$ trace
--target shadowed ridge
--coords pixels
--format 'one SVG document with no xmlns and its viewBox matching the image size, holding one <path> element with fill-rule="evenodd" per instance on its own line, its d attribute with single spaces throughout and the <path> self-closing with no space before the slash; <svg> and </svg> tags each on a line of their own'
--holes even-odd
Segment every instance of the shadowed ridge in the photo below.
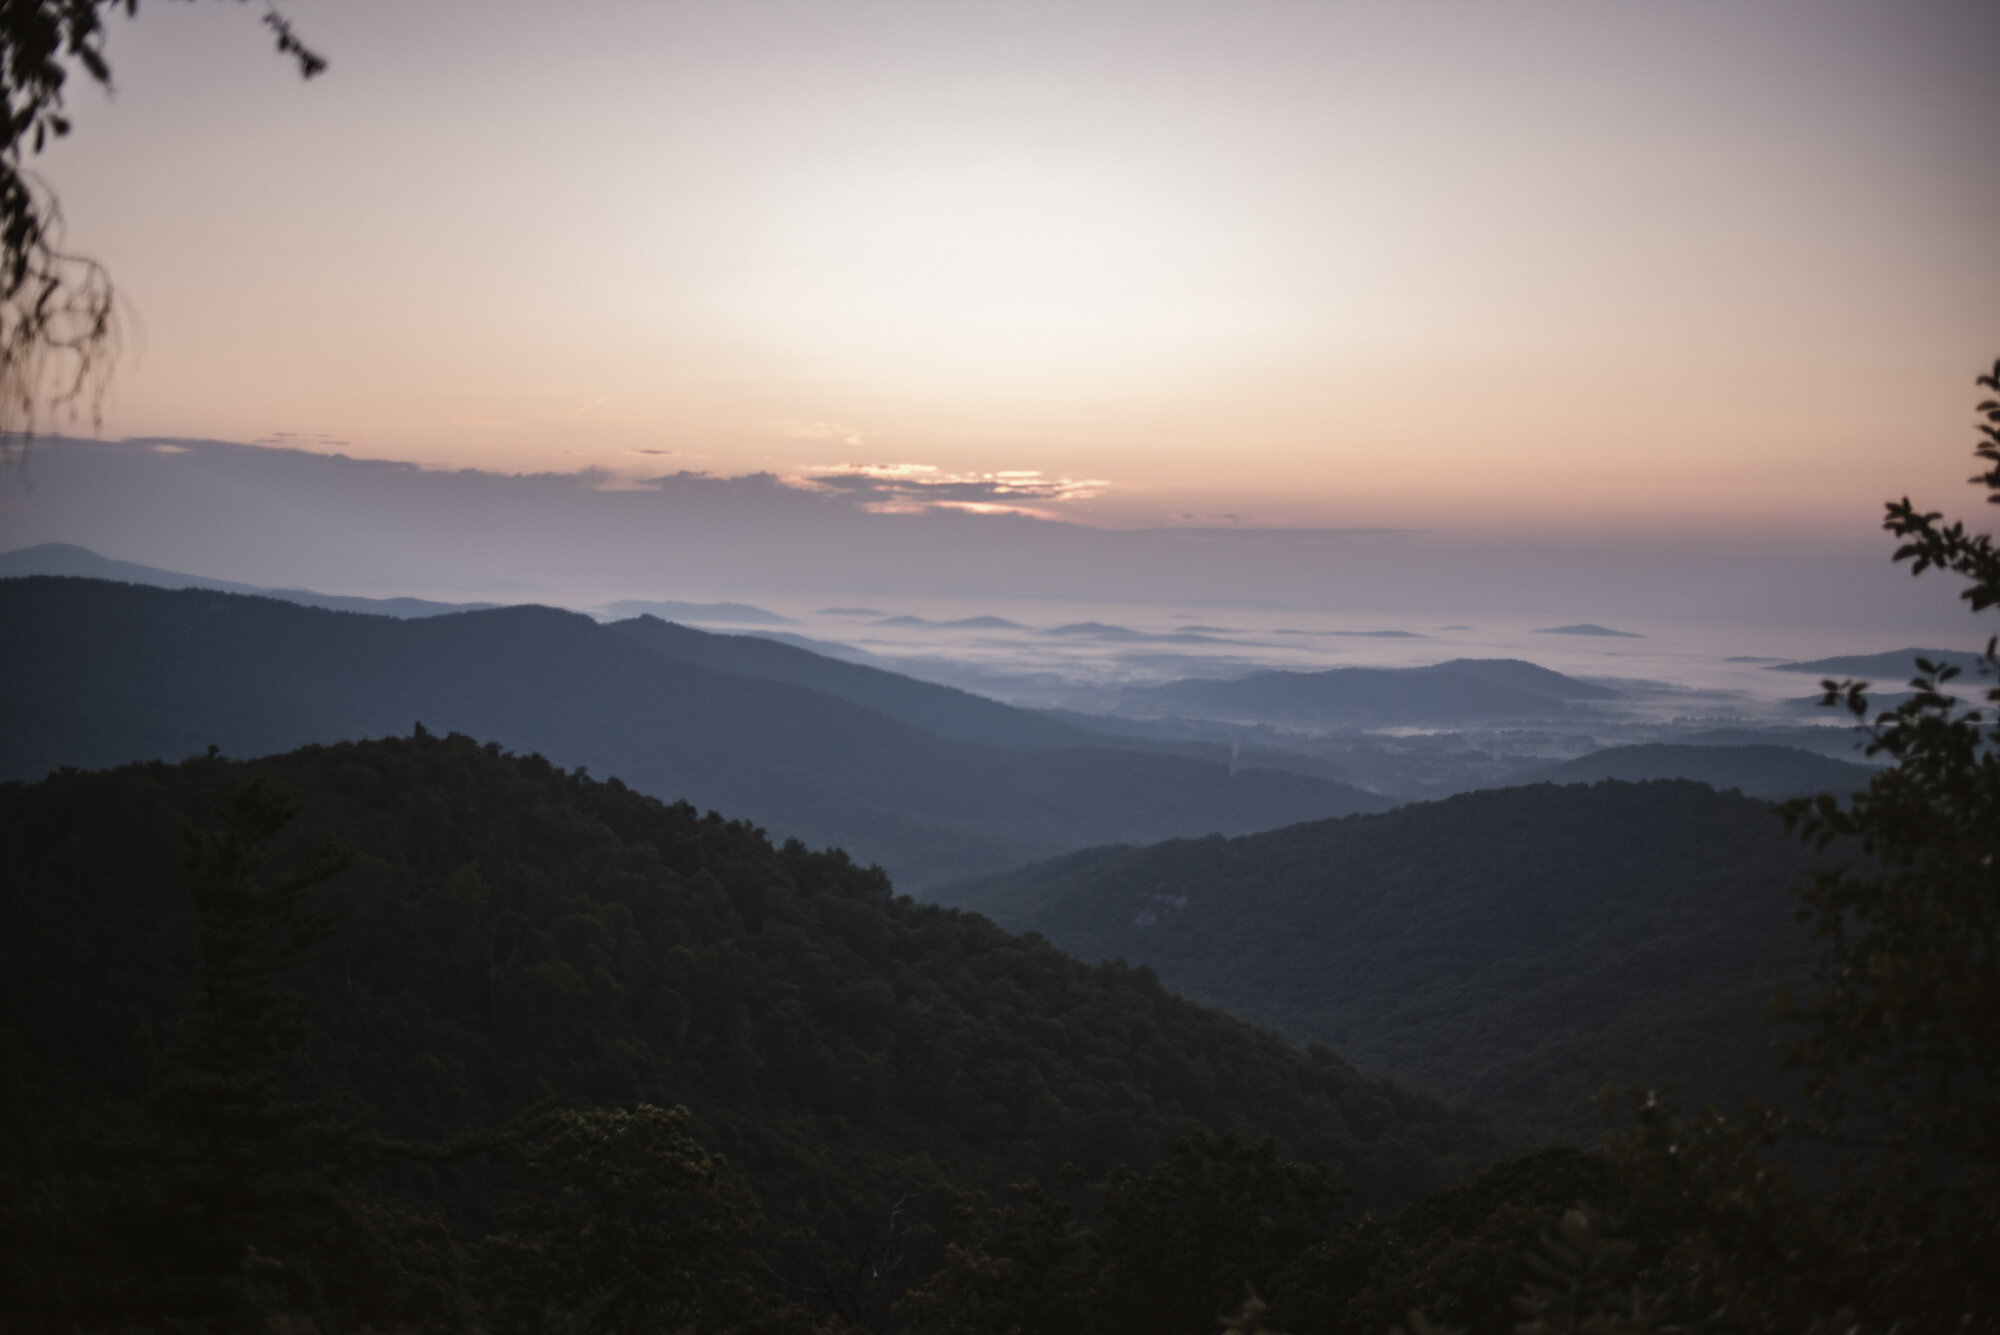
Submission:
<svg viewBox="0 0 2000 1335">
<path fill-rule="evenodd" d="M 1685 781 L 1496 789 L 1236 838 L 1179 839 L 1145 847 L 1091 849 L 1008 873 L 939 887 L 938 901 L 985 913 L 1014 931 L 1036 931 L 1085 959 L 1121 958 L 1156 968 L 1167 985 L 1301 1041 L 1321 1041 L 1361 1065 L 1466 1104 L 1535 1134 L 1593 1138 L 1601 1119 L 1583 1100 L 1608 1081 L 1671 1081 L 1693 1103 L 1776 1091 L 1764 1018 L 1774 985 L 1803 974 L 1814 954 L 1783 890 L 1810 861 L 1763 802 Z"/>
<path fill-rule="evenodd" d="M 1843 796 L 1866 786 L 1878 767 L 1842 760 L 1791 747 L 1761 744 L 1713 746 L 1660 743 L 1613 747 L 1523 774 L 1506 785 L 1595 783 L 1610 779 L 1632 782 L 1673 779 L 1698 781 L 1720 790 L 1736 789 L 1750 797 L 1773 800 L 1830 792 Z"/>
<path fill-rule="evenodd" d="M 1479 659 L 1461 658 L 1443 662 L 1421 670 L 1434 673 L 1479 679 L 1562 700 L 1618 698 L 1617 690 L 1584 681 L 1521 659 Z"/>
<path fill-rule="evenodd" d="M 105 557 L 75 544 L 45 543 L 0 554 L 0 578 L 59 576 L 97 579 L 172 589 L 201 589 L 275 598 L 307 606 L 399 617 L 423 617 L 495 606 L 489 603 L 458 604 L 410 597 L 377 598 L 326 594 L 306 589 L 265 587 L 193 575 Z"/>
<path fill-rule="evenodd" d="M 1051 749 L 1118 744 L 1105 735 L 948 686 L 925 682 L 883 669 L 840 661 L 798 646 L 765 637 L 709 633 L 650 616 L 612 623 L 608 628 L 665 657 L 724 671 L 802 686 L 862 705 L 947 738 L 1022 749 Z"/>
<path fill-rule="evenodd" d="M 955 741 L 824 691 L 669 658 L 579 613 L 528 605 L 413 620 L 322 611 L 273 599 L 72 579 L 0 580 L 0 621 L 16 634 L 19 648 L 0 657 L 0 691 L 12 706 L 0 722 L 0 777 L 36 778 L 56 768 L 186 756 L 216 743 L 227 756 L 264 755 L 310 743 L 402 734 L 418 719 L 434 730 L 495 737 L 505 745 L 620 778 L 644 792 L 741 814 L 776 832 L 885 864 L 907 890 L 1019 864 L 1091 844 L 1209 831 L 1243 832 L 1339 812 L 1381 809 L 1386 801 L 1336 781 L 1105 746 L 1042 752 Z"/>
<path fill-rule="evenodd" d="M 1427 668 L 1340 667 L 1314 672 L 1272 670 L 1226 680 L 1192 679 L 1126 690 L 1127 712 L 1196 711 L 1222 718 L 1308 723 L 1450 723 L 1492 719 L 1560 717 L 1575 712 L 1574 700 L 1609 697 L 1615 693 L 1518 660 L 1456 660 Z"/>
</svg>

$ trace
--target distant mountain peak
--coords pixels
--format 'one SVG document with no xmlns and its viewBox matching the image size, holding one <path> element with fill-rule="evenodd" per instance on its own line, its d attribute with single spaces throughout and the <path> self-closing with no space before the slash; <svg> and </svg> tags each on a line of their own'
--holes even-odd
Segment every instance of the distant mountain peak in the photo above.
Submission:
<svg viewBox="0 0 2000 1335">
<path fill-rule="evenodd" d="M 1532 633 L 1598 637 L 1631 638 L 1644 638 L 1643 634 L 1613 629 L 1592 623 L 1578 623 L 1564 626 L 1537 629 Z"/>
<path fill-rule="evenodd" d="M 663 620 L 748 625 L 796 625 L 792 619 L 756 606 L 734 602 L 693 602 L 669 600 L 645 600 L 627 599 L 607 604 L 604 611 L 614 619 L 626 619 L 643 615 L 653 615 Z"/>
<path fill-rule="evenodd" d="M 1770 670 L 1828 675 L 1842 675 L 1878 678 L 1886 674 L 1903 680 L 1917 673 L 1916 660 L 1920 659 L 1956 667 L 1967 677 L 1977 672 L 1983 655 L 1973 651 L 1917 648 L 1904 648 L 1880 653 L 1836 656 L 1809 661 L 1776 663 Z"/>
<path fill-rule="evenodd" d="M 192 589 L 266 597 L 319 608 L 408 619 L 492 608 L 492 603 L 459 604 L 408 597 L 379 598 L 326 594 L 303 588 L 274 588 L 199 576 L 105 557 L 83 546 L 65 543 L 44 543 L 0 554 L 0 579 L 42 576 L 81 578 L 177 590 Z"/>
</svg>

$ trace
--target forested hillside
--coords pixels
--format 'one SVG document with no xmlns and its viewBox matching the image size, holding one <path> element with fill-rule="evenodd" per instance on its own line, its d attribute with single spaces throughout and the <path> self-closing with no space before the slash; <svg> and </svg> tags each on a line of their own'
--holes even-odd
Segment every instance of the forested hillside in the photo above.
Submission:
<svg viewBox="0 0 2000 1335">
<path fill-rule="evenodd" d="M 1225 680 L 1195 679 L 1127 688 L 1120 700 L 1121 711 L 1145 717 L 1188 713 L 1199 717 L 1317 727 L 1424 723 L 1458 725 L 1474 722 L 1559 718 L 1576 714 L 1576 702 L 1614 698 L 1617 692 L 1516 659 L 1459 659 L 1420 668 L 1340 667 L 1317 672 L 1265 671 Z"/>
<path fill-rule="evenodd" d="M 934 1275 L 966 1204 L 1012 1181 L 1040 1181 L 1076 1202 L 1117 1201 L 1116 1170 L 1163 1164 L 1146 1191 L 1178 1191 L 1166 1149 L 1192 1135 L 1190 1165 L 1262 1162 L 1304 1202 L 1334 1184 L 1379 1209 L 1459 1179 L 1502 1147 L 1479 1121 L 1171 995 L 1142 967 L 1088 966 L 973 915 L 915 904 L 842 855 L 771 844 L 755 829 L 456 737 L 419 735 L 245 762 L 200 758 L 0 786 L 6 1081 L 0 1172 L 11 1329 L 107 1328 L 231 1298 L 313 1310 L 324 1328 L 455 1329 L 482 1302 L 488 1329 L 534 1329 L 553 1301 L 588 1326 L 602 1256 L 559 1263 L 564 1237 L 596 1217 L 630 1248 L 686 1246 L 761 1302 L 879 1327 L 901 1291 Z M 625 1217 L 615 1181 L 651 1181 L 695 1218 Z M 269 1275 L 223 1274 L 232 1229 L 255 1242 Z M 525 1123 L 533 1109 L 623 1109 Z M 1239 1302 L 1238 1277 L 1189 1301 Z M 298 818 L 273 817 L 273 794 L 296 794 Z M 702 1294 L 714 1329 L 725 1298 L 689 1280 Z M 1329 1237 L 1322 1209 L 1295 1245 Z"/>
<path fill-rule="evenodd" d="M 954 688 L 924 681 L 871 666 L 846 662 L 788 644 L 754 636 L 707 633 L 651 615 L 613 622 L 610 629 L 667 658 L 723 672 L 792 684 L 846 700 L 948 739 L 1023 749 L 1068 749 L 1106 746 L 1108 737 L 1091 729 Z"/>
<path fill-rule="evenodd" d="M 1749 797 L 1776 800 L 1829 792 L 1844 797 L 1866 786 L 1878 767 L 1821 755 L 1795 747 L 1763 744 L 1705 745 L 1654 743 L 1612 747 L 1532 771 L 1507 785 L 1596 783 L 1608 779 L 1636 782 L 1666 779 L 1688 779 L 1722 790 L 1737 789 Z"/>
<path fill-rule="evenodd" d="M 1812 953 L 1783 890 L 1809 863 L 1766 804 L 1688 781 L 1496 790 L 1233 839 L 1180 840 L 1149 847 L 1092 849 L 1012 873 L 939 888 L 940 901 L 982 911 L 1013 930 L 1039 932 L 1086 960 L 1118 957 L 1155 967 L 1169 986 L 1302 1041 L 1322 1041 L 1353 1060 L 1535 1132 L 1593 1136 L 1599 1119 L 1584 1100 L 1607 1081 L 1673 1082 L 1690 1101 L 1726 1100 L 1769 1087 L 1771 1037 L 1763 1020 L 1774 984 L 1803 974 Z"/>
<path fill-rule="evenodd" d="M 1386 808 L 1386 800 L 1332 780 L 1104 746 L 1050 751 L 953 740 L 820 690 L 667 656 L 578 614 L 529 606 L 408 620 L 325 611 L 268 599 L 70 579 L 0 579 L 0 619 L 14 639 L 0 662 L 0 777 L 35 779 L 55 768 L 181 758 L 216 743 L 230 756 L 269 754 L 302 745 L 407 732 L 414 720 L 546 754 L 556 763 L 618 776 L 645 793 L 722 810 L 815 846 L 838 845 L 864 863 L 881 862 L 906 891 L 1096 843 L 1269 828 L 1326 815 Z M 963 717 L 991 725 L 994 713 L 949 700 Z M 902 699 L 938 700 L 913 681 Z"/>
</svg>

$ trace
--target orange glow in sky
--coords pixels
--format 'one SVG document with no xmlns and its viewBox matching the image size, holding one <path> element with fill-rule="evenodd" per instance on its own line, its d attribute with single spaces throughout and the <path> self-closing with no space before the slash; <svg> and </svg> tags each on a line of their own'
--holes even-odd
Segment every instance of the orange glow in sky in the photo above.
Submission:
<svg viewBox="0 0 2000 1335">
<path fill-rule="evenodd" d="M 1124 527 L 1170 523 L 1559 525 L 1870 524 L 1884 495 L 1956 489 L 1967 469 L 1969 378 L 2000 350 L 2000 97 L 1989 74 L 2000 15 L 1990 4 L 1295 3 L 775 0 L 755 4 L 348 0 L 285 8 L 332 68 L 302 86 L 239 6 L 157 6 L 113 30 L 114 100 L 75 85 L 76 133 L 40 164 L 65 203 L 73 246 L 105 261 L 122 289 L 137 351 L 120 370 L 103 433 L 263 441 L 497 471 L 605 469 L 631 484 L 662 471 L 774 472 L 809 486 L 842 464 L 936 478 L 1018 478 L 1019 508 Z"/>
</svg>

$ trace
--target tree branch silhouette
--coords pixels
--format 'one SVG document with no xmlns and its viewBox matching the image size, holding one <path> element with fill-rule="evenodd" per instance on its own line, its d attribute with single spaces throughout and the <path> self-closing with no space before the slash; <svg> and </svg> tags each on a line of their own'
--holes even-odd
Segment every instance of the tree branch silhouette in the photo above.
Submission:
<svg viewBox="0 0 2000 1335">
<path fill-rule="evenodd" d="M 26 165 L 52 141 L 68 136 L 72 126 L 63 106 L 66 88 L 76 71 L 103 89 L 112 88 L 112 73 L 104 51 L 109 16 L 137 17 L 138 0 L 0 0 L 0 461 L 18 455 L 45 416 L 88 410 L 96 422 L 121 348 L 116 292 L 104 265 L 65 248 L 62 210 L 50 187 Z M 302 78 L 311 79 L 326 70 L 327 62 L 300 39 L 287 18 L 268 4 L 262 22 L 273 33 L 277 52 L 294 62 Z"/>
</svg>

